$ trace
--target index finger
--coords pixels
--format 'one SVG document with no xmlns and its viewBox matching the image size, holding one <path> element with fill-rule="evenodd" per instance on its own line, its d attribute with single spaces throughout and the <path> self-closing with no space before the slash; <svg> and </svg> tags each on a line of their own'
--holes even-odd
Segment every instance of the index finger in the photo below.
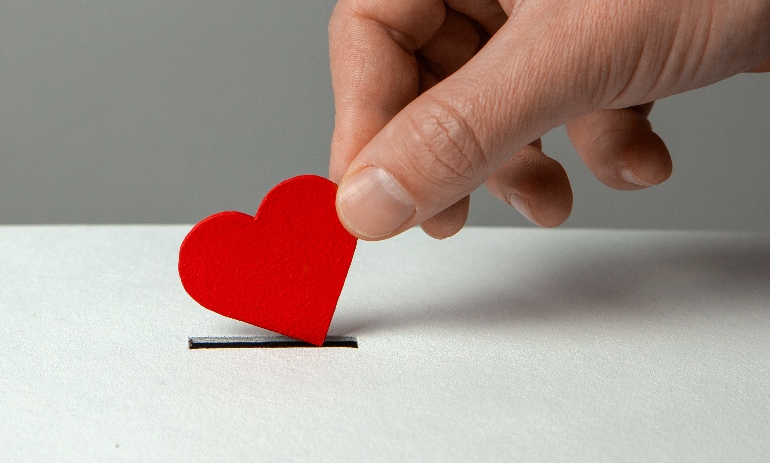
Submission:
<svg viewBox="0 0 770 463">
<path fill-rule="evenodd" d="M 432 37 L 444 21 L 446 13 L 445 3 L 440 0 L 411 0 L 391 2 L 372 0 L 340 0 L 333 11 L 329 26 L 330 60 L 335 103 L 335 127 L 332 139 L 330 169 L 330 179 L 338 184 L 351 161 L 376 134 L 402 109 L 418 95 L 419 80 L 417 63 L 414 52 Z"/>
</svg>

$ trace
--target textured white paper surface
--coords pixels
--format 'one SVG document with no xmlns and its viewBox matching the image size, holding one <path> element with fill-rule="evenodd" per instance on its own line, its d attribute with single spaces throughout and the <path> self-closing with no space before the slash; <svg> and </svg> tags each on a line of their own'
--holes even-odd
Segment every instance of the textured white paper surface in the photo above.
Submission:
<svg viewBox="0 0 770 463">
<path fill-rule="evenodd" d="M 467 229 L 447 241 L 434 241 L 415 230 L 382 243 L 360 243 L 329 334 L 358 335 L 360 348 L 187 350 L 187 337 L 264 334 L 261 330 L 201 309 L 182 289 L 176 271 L 178 246 L 190 226 L 38 227 L 0 227 L 0 461 L 315 461 L 768 461 L 770 439 L 770 235 L 511 229 Z"/>
</svg>

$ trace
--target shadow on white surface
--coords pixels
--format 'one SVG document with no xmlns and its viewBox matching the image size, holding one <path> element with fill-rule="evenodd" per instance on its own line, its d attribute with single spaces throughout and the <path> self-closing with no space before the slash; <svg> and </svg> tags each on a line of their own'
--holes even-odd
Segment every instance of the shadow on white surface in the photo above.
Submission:
<svg viewBox="0 0 770 463">
<path fill-rule="evenodd" d="M 654 236 L 607 242 L 598 235 L 588 249 L 570 249 L 564 235 L 555 235 L 550 243 L 565 250 L 560 260 L 557 252 L 542 250 L 543 261 L 537 261 L 538 249 L 524 253 L 517 244 L 488 253 L 454 252 L 434 253 L 428 265 L 435 270 L 431 288 L 421 287 L 426 279 L 405 277 L 393 284 L 390 297 L 401 300 L 397 313 L 389 308 L 360 310 L 332 325 L 334 334 L 355 334 L 409 330 L 427 330 L 443 327 L 486 327 L 494 325 L 551 324 L 603 321 L 663 320 L 674 316 L 678 318 L 733 315 L 738 311 L 770 310 L 770 307 L 745 304 L 753 299 L 770 296 L 770 239 L 745 237 L 726 240 L 715 234 L 704 234 L 697 243 L 687 240 L 674 241 Z M 420 265 L 416 262 L 405 261 L 402 272 L 407 274 Z M 426 248 L 437 248 L 442 244 L 427 243 Z M 341 311 L 353 308 L 342 306 Z M 375 307 L 377 300 L 369 300 Z"/>
</svg>

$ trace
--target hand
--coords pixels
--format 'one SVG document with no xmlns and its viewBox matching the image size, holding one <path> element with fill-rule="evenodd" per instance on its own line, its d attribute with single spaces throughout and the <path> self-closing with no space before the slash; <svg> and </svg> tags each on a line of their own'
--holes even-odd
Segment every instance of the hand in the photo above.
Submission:
<svg viewBox="0 0 770 463">
<path fill-rule="evenodd" d="M 336 109 L 335 128 L 331 147 L 330 178 L 340 184 L 337 199 L 338 216 L 349 231 L 362 239 L 385 239 L 420 224 L 429 235 L 442 239 L 459 231 L 467 219 L 470 193 L 484 183 L 492 194 L 513 206 L 538 225 L 549 227 L 561 224 L 571 212 L 572 193 L 564 167 L 542 152 L 539 136 L 564 123 L 577 152 L 600 181 L 615 189 L 632 190 L 658 184 L 670 176 L 672 165 L 666 145 L 652 130 L 647 118 L 654 100 L 717 82 L 745 70 L 770 71 L 770 0 L 538 0 L 339 0 L 329 24 L 331 67 Z"/>
</svg>

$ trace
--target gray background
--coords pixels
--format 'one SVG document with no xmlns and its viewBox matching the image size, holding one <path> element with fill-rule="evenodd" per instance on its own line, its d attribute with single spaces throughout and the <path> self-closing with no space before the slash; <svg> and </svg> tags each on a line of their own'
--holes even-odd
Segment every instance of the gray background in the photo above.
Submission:
<svg viewBox="0 0 770 463">
<path fill-rule="evenodd" d="M 328 149 L 333 123 L 333 103 L 329 76 L 326 28 L 334 0 L 205 1 L 187 0 L 78 1 L 2 0 L 0 4 L 0 223 L 192 223 L 218 210 L 254 211 L 265 193 L 277 182 L 300 173 L 327 174 Z M 674 175 L 666 184 L 641 192 L 616 192 L 603 187 L 582 165 L 559 128 L 544 139 L 546 152 L 564 163 L 571 177 L 576 200 L 568 226 L 587 227 L 770 230 L 770 207 L 766 202 L 770 189 L 765 179 L 770 170 L 768 116 L 770 112 L 770 76 L 742 75 L 711 87 L 660 101 L 651 119 L 674 155 Z M 474 196 L 469 223 L 476 225 L 527 225 L 528 221 L 481 189 Z"/>
</svg>

